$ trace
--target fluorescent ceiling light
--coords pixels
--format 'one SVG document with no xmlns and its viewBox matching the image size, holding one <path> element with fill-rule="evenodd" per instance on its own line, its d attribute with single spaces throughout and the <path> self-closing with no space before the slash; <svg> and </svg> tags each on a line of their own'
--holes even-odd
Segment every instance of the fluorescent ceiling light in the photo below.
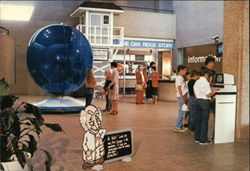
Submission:
<svg viewBox="0 0 250 171">
<path fill-rule="evenodd" d="M 32 15 L 34 8 L 33 6 L 19 5 L 0 4 L 0 19 L 3 20 L 7 20 L 24 21 L 29 21 Z"/>
</svg>

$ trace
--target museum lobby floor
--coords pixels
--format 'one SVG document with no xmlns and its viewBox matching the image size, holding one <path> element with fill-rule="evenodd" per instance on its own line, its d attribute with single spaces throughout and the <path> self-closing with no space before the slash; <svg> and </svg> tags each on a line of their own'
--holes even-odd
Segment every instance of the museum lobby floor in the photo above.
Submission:
<svg viewBox="0 0 250 171">
<path fill-rule="evenodd" d="M 249 141 L 244 139 L 238 140 L 234 143 L 210 145 L 206 146 L 202 146 L 194 142 L 192 133 L 177 133 L 173 131 L 175 121 L 177 113 L 177 106 L 176 102 L 159 102 L 155 105 L 151 104 L 136 105 L 134 102 L 136 97 L 130 96 L 125 98 L 121 98 L 119 106 L 119 114 L 115 116 L 104 114 L 104 122 L 103 127 L 110 131 L 112 131 L 129 128 L 133 130 L 134 152 L 132 158 L 132 162 L 127 163 L 119 161 L 103 165 L 105 171 L 249 171 Z M 41 148 L 48 150 L 52 154 L 53 160 L 52 165 L 52 171 L 80 171 L 82 163 L 82 144 L 84 131 L 80 125 L 78 113 L 74 114 L 44 114 L 45 122 L 60 123 L 66 133 L 55 133 L 47 129 L 43 129 L 43 135 L 41 136 L 40 143 Z M 43 164 L 44 154 L 38 151 L 33 158 L 34 171 L 41 171 L 45 170 Z M 41 100 L 43 96 L 20 96 L 20 101 L 32 102 L 36 100 Z M 104 100 L 100 99 L 94 99 L 93 104 L 102 109 L 104 105 Z M 210 129 L 212 126 L 212 122 L 210 122 Z"/>
</svg>

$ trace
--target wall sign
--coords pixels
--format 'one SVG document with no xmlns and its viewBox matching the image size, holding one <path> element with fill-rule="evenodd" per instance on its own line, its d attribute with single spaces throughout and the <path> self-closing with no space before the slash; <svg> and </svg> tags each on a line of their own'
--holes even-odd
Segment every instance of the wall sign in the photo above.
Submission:
<svg viewBox="0 0 250 171">
<path fill-rule="evenodd" d="M 210 55 L 214 57 L 215 59 L 215 64 L 214 68 L 216 71 L 217 72 L 222 72 L 222 57 L 219 57 L 222 55 L 218 55 L 217 44 L 205 44 L 207 45 L 203 45 L 188 47 L 184 48 L 184 65 L 189 69 L 193 69 L 199 71 L 202 66 L 205 66 L 205 61 L 207 57 L 208 56 Z"/>
<path fill-rule="evenodd" d="M 97 48 L 94 48 L 92 49 L 93 55 L 94 60 L 99 60 L 103 61 L 104 60 L 108 60 L 108 49 L 104 49 L 100 48 L 101 49 Z"/>
<path fill-rule="evenodd" d="M 105 162 L 108 162 L 120 160 L 123 158 L 130 156 L 132 156 L 133 152 L 133 146 L 132 135 L 132 131 L 129 129 L 125 129 L 127 130 L 122 130 L 111 132 L 106 133 L 106 134 L 104 137 L 104 152 L 105 150 L 104 158 Z"/>
<path fill-rule="evenodd" d="M 188 56 L 187 63 L 190 63 L 188 64 L 193 63 L 200 63 L 204 64 L 207 57 L 208 56 Z M 220 62 L 221 61 L 221 57 L 218 57 L 214 55 L 213 57 L 214 57 L 216 62 Z"/>
<path fill-rule="evenodd" d="M 168 40 L 164 41 L 160 41 L 144 40 L 130 40 L 129 38 L 129 40 L 125 38 L 124 43 L 126 48 L 127 47 L 144 48 L 148 48 L 165 49 L 172 49 L 173 47 L 173 42 L 172 40 L 166 41 Z"/>
</svg>

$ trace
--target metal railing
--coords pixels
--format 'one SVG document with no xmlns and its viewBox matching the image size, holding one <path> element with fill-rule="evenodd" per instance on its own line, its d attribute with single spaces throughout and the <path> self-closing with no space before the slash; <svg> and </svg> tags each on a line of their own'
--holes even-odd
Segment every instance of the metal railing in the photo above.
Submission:
<svg viewBox="0 0 250 171">
<path fill-rule="evenodd" d="M 100 26 L 94 26 L 92 25 L 87 27 L 86 25 L 78 24 L 76 27 L 80 32 L 84 34 L 84 35 L 88 40 L 92 46 L 115 46 L 120 47 L 124 46 L 124 27 L 118 27 Z"/>
</svg>

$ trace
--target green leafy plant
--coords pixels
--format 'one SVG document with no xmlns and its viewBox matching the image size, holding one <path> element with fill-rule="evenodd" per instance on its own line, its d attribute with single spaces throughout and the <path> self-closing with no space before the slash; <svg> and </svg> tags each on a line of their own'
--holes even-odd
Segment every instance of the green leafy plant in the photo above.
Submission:
<svg viewBox="0 0 250 171">
<path fill-rule="evenodd" d="M 11 161 L 11 156 L 15 155 L 17 159 L 23 168 L 25 165 L 27 151 L 32 157 L 37 149 L 37 141 L 39 138 L 42 131 L 41 127 L 44 126 L 56 132 L 60 132 L 63 131 L 59 124 L 45 123 L 41 112 L 39 108 L 29 103 L 23 102 L 19 105 L 15 107 L 15 103 L 18 98 L 17 96 L 9 95 L 9 87 L 7 83 L 6 83 L 3 78 L 0 82 L 0 162 L 6 162 Z M 49 171 L 52 159 L 51 155 L 45 149 L 40 149 L 46 153 L 47 159 L 45 162 L 46 170 Z"/>
</svg>

